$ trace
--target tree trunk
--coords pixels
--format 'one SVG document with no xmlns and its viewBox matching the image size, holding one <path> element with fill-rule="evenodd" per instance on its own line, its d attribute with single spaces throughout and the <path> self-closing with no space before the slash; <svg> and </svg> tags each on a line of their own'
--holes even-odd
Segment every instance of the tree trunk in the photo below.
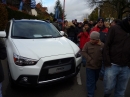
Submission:
<svg viewBox="0 0 130 97">
<path fill-rule="evenodd" d="M 117 11 L 118 19 L 121 19 L 122 21 L 122 16 L 123 10 L 121 9 L 122 5 L 119 1 L 117 8 Z"/>
<path fill-rule="evenodd" d="M 118 19 L 121 19 L 122 21 L 122 14 L 123 16 L 122 12 L 123 14 L 123 10 L 119 9 L 117 13 L 118 15 Z"/>
<path fill-rule="evenodd" d="M 118 19 L 122 19 L 122 17 L 119 12 L 118 17 Z"/>
</svg>

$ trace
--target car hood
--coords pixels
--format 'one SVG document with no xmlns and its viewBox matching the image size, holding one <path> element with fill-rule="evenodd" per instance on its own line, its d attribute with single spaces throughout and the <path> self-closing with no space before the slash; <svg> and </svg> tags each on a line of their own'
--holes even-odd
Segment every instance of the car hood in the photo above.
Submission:
<svg viewBox="0 0 130 97">
<path fill-rule="evenodd" d="M 46 57 L 53 56 L 67 54 L 73 54 L 74 52 L 71 45 L 68 42 L 66 38 L 60 37 L 62 38 L 56 38 L 40 39 L 12 39 L 14 44 L 16 47 L 20 55 L 24 57 L 33 58 L 31 57 L 36 58 Z M 35 56 L 37 57 L 34 57 Z"/>
</svg>

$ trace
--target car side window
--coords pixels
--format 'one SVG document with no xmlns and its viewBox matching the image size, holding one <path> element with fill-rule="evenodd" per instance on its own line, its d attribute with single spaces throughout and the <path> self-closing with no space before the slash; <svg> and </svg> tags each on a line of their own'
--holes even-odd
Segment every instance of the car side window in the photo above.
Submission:
<svg viewBox="0 0 130 97">
<path fill-rule="evenodd" d="M 5 29 L 6 35 L 8 38 L 10 26 L 10 22 L 8 22 Z"/>
</svg>

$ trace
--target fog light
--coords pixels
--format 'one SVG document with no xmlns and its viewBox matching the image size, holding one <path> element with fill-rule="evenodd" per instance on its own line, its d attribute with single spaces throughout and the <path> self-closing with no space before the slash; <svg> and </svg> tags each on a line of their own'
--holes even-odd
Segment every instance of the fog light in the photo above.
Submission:
<svg viewBox="0 0 130 97">
<path fill-rule="evenodd" d="M 22 80 L 22 81 L 27 82 L 28 80 L 28 78 L 27 77 L 23 77 Z"/>
</svg>

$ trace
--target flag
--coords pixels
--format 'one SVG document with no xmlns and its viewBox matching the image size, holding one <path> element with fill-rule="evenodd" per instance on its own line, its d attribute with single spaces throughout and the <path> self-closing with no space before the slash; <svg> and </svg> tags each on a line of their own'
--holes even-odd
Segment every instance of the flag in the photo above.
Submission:
<svg viewBox="0 0 130 97">
<path fill-rule="evenodd" d="M 23 5 L 23 0 L 21 0 L 19 8 L 20 11 L 22 11 Z"/>
<path fill-rule="evenodd" d="M 58 19 L 58 12 L 59 10 L 58 5 L 55 10 L 55 18 Z"/>
<path fill-rule="evenodd" d="M 33 10 L 36 6 L 36 1 L 35 0 L 31 0 L 31 8 L 33 8 Z"/>
</svg>

